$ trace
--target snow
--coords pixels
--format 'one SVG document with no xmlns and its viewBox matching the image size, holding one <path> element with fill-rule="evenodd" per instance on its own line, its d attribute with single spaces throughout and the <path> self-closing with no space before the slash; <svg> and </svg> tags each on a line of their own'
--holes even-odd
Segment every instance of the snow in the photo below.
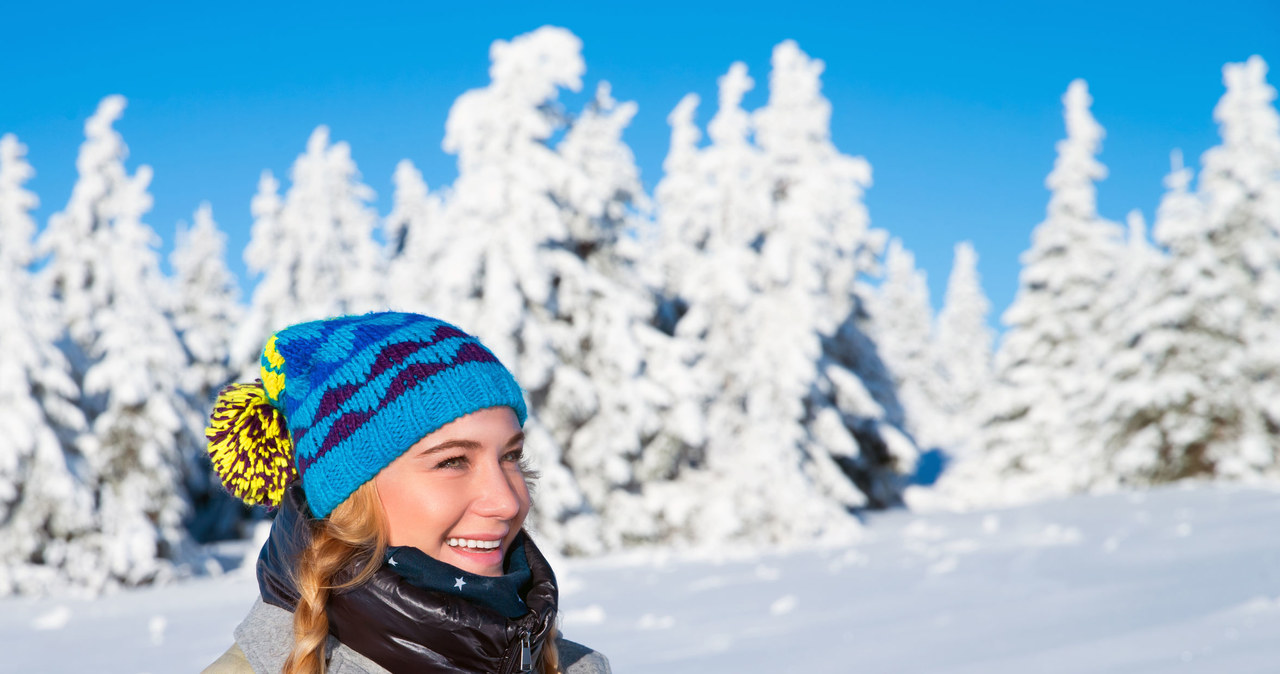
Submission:
<svg viewBox="0 0 1280 674">
<path fill-rule="evenodd" d="M 608 654 L 615 671 L 714 672 L 768 671 L 789 672 L 842 671 L 963 673 L 1044 672 L 1272 672 L 1280 647 L 1274 636 L 1280 628 L 1280 540 L 1269 534 L 1280 511 L 1280 490 L 1190 483 L 1151 491 L 1072 497 L 1012 509 L 915 515 L 899 509 L 871 517 L 859 543 L 836 547 L 798 547 L 770 552 L 723 551 L 717 555 L 654 550 L 629 552 L 587 560 L 557 560 L 564 634 Z M 0 641 L 8 671 L 74 672 L 102 666 L 117 672 L 196 671 L 229 647 L 232 631 L 251 603 L 257 588 L 251 576 L 239 570 L 171 585 L 122 591 L 94 600 L 60 597 L 0 599 Z M 250 545 L 239 541 L 210 549 L 229 566 Z"/>
<path fill-rule="evenodd" d="M 356 150 L 317 125 L 283 183 L 266 171 L 252 200 L 253 234 L 247 249 L 229 252 L 207 203 L 179 228 L 169 276 L 162 274 L 149 212 L 151 167 L 126 168 L 129 148 L 116 128 L 127 101 L 108 95 L 88 120 L 76 166 L 79 177 L 64 207 L 41 224 L 30 216 L 40 198 L 25 187 L 35 172 L 16 136 L 0 135 L 0 376 L 0 594 L 105 589 L 170 580 L 186 566 L 203 566 L 196 543 L 244 533 L 257 518 L 223 495 L 201 449 L 209 396 L 228 380 L 251 381 L 265 336 L 292 321 L 387 306 L 436 314 L 479 336 L 511 367 L 527 393 L 529 450 L 539 479 L 538 510 L 529 523 L 551 550 L 586 555 L 657 545 L 831 545 L 864 537 L 864 509 L 992 506 L 1206 476 L 1255 484 L 1280 478 L 1280 117 L 1262 59 L 1225 66 L 1225 93 L 1213 111 L 1223 141 L 1190 167 L 1177 158 L 1150 231 L 1136 214 L 1125 228 L 1097 211 L 1103 132 L 1084 81 L 1072 81 L 1063 98 L 1065 131 L 1051 173 L 1045 218 L 1035 231 L 1003 342 L 994 360 L 975 249 L 959 244 L 945 305 L 935 317 L 911 253 L 874 220 L 865 203 L 873 172 L 869 161 L 835 146 L 822 79 L 826 64 L 787 40 L 773 48 L 763 106 L 744 62 L 733 63 L 719 81 L 716 112 L 703 124 L 691 93 L 670 112 L 671 146 L 653 195 L 647 194 L 625 136 L 639 109 L 586 68 L 582 41 L 564 28 L 545 27 L 492 45 L 489 83 L 460 95 L 449 113 L 442 148 L 458 156 L 457 180 L 430 187 L 408 159 L 397 165 L 389 213 L 384 214 L 353 160 Z M 919 568 L 923 578 L 961 577 L 979 538 L 969 537 Z M 776 618 L 804 616 L 816 603 L 799 591 L 776 593 L 765 607 Z M 223 257 L 241 254 L 260 279 L 242 306 Z M 1090 527 L 1054 522 L 1036 535 L 1062 548 L 1088 544 Z M 602 599 L 571 615 L 585 625 L 611 626 L 620 612 Z M 948 535 L 933 519 L 906 529 L 914 546 L 934 547 Z M 679 610 L 632 615 L 646 632 L 678 627 Z M 148 617 L 148 639 L 169 643 L 180 624 Z M 581 110 L 568 110 L 561 93 L 595 90 Z M 876 559 L 861 546 L 839 558 L 856 567 Z M 1181 521 L 1174 533 L 1195 541 L 1204 528 Z M 1009 527 L 984 518 L 983 534 L 1004 537 Z M 40 625 L 58 626 L 63 614 L 50 607 Z M 758 576 L 786 576 L 787 561 Z"/>
</svg>

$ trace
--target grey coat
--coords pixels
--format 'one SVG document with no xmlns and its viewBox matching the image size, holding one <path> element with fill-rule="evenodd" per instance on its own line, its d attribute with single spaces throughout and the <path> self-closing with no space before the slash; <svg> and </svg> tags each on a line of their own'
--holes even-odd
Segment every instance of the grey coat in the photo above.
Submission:
<svg viewBox="0 0 1280 674">
<path fill-rule="evenodd" d="M 293 614 L 286 610 L 266 603 L 258 598 L 246 617 L 235 630 L 235 644 L 217 660 L 204 670 L 202 674 L 274 674 L 281 671 L 293 645 Z M 563 639 L 556 639 L 563 674 L 611 674 L 611 669 L 605 656 L 577 643 Z M 327 645 L 329 674 L 385 674 L 389 671 L 338 641 L 331 634 Z"/>
</svg>

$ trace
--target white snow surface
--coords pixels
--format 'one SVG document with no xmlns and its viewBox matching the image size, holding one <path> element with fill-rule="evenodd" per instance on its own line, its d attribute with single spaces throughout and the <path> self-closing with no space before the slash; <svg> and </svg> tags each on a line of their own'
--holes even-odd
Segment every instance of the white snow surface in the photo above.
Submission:
<svg viewBox="0 0 1280 674">
<path fill-rule="evenodd" d="M 925 515 L 899 511 L 872 515 L 860 541 L 850 546 L 720 555 L 649 551 L 584 560 L 558 560 L 564 633 L 607 654 L 616 672 L 1015 672 L 1274 672 L 1280 651 L 1280 538 L 1274 535 L 1280 511 L 1280 489 L 1190 484 L 1151 491 L 1074 497 L 1011 509 Z M 3 671 L 196 672 L 222 652 L 257 591 L 253 577 L 239 570 L 173 585 L 116 592 L 95 600 L 58 597 L 0 599 L 0 647 L 5 654 Z M 224 559 L 234 559 L 249 544 L 237 543 L 214 550 Z"/>
</svg>

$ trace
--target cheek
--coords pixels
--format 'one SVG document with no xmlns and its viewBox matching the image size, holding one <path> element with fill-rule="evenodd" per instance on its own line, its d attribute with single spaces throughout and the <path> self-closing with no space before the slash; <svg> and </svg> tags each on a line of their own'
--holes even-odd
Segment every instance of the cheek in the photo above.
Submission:
<svg viewBox="0 0 1280 674">
<path fill-rule="evenodd" d="M 428 484 L 426 479 L 406 479 L 401 476 L 389 476 L 383 479 L 381 475 L 377 479 L 378 492 L 387 522 L 390 545 L 411 545 L 425 550 L 432 542 L 438 540 L 457 518 L 446 506 L 455 501 L 448 493 L 448 485 Z"/>
</svg>

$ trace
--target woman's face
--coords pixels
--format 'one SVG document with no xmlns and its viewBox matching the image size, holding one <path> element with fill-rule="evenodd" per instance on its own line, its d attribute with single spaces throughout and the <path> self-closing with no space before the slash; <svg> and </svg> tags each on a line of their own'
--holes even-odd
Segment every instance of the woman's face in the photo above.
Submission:
<svg viewBox="0 0 1280 674">
<path fill-rule="evenodd" d="M 457 419 L 424 437 L 373 478 L 388 522 L 390 546 L 414 546 L 431 557 L 478 575 L 497 576 L 503 573 L 503 560 L 530 509 L 530 497 L 521 464 L 524 436 L 514 411 L 505 406 L 480 410 Z"/>
</svg>

